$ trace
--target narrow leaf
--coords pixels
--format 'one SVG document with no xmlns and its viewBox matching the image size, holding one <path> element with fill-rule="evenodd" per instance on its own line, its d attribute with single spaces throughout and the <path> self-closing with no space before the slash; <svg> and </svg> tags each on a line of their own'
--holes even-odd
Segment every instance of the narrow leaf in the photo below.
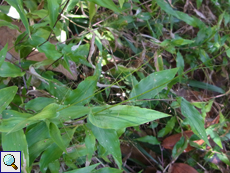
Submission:
<svg viewBox="0 0 230 173">
<path fill-rule="evenodd" d="M 101 163 L 99 163 L 86 167 L 78 169 L 77 169 L 70 171 L 64 172 L 67 173 L 82 173 L 91 172 Z"/>
<path fill-rule="evenodd" d="M 89 0 L 87 1 L 92 2 L 99 5 L 103 7 L 105 7 L 114 11 L 114 12 L 121 13 L 121 9 L 116 6 L 112 0 Z"/>
<path fill-rule="evenodd" d="M 6 57 L 8 45 L 8 42 L 4 47 L 5 48 L 1 48 L 3 49 L 0 51 L 0 67 L 1 67 Z"/>
<path fill-rule="evenodd" d="M 49 17 L 50 19 L 51 27 L 53 28 L 57 20 L 59 13 L 59 5 L 57 0 L 47 0 L 48 4 Z"/>
<path fill-rule="evenodd" d="M 6 0 L 7 2 L 8 3 L 16 9 L 20 16 L 20 18 L 22 21 L 26 29 L 26 31 L 30 36 L 30 30 L 28 21 L 26 15 L 24 11 L 23 2 L 22 0 Z"/>
<path fill-rule="evenodd" d="M 49 131 L 50 135 L 53 140 L 62 150 L 62 151 L 66 152 L 66 148 L 62 139 L 60 131 L 56 124 L 55 124 L 51 122 L 50 121 L 49 127 Z"/>
</svg>

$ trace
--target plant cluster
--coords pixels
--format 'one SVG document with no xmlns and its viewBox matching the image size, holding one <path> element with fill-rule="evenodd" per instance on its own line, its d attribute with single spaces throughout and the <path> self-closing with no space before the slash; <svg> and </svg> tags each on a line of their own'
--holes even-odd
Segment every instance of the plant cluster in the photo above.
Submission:
<svg viewBox="0 0 230 173">
<path fill-rule="evenodd" d="M 228 118 L 230 113 L 229 96 L 230 49 L 229 44 L 230 0 L 198 0 L 194 1 L 184 0 L 27 0 L 2 0 L 0 8 L 0 33 L 1 37 L 0 66 L 0 116 L 1 147 L 3 151 L 21 151 L 21 168 L 24 173 L 35 172 L 49 173 L 62 172 L 72 173 L 91 172 L 97 173 L 110 172 L 182 172 L 229 171 L 229 145 L 230 131 Z"/>
</svg>

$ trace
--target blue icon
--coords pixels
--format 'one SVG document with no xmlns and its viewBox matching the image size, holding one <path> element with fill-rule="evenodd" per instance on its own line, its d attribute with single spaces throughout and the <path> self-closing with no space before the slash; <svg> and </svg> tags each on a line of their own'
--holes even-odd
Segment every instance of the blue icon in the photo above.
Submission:
<svg viewBox="0 0 230 173">
<path fill-rule="evenodd" d="M 3 160 L 4 164 L 8 166 L 12 166 L 16 171 L 18 168 L 14 163 L 15 163 L 15 159 L 13 155 L 9 154 L 8 154 L 4 156 Z"/>
</svg>

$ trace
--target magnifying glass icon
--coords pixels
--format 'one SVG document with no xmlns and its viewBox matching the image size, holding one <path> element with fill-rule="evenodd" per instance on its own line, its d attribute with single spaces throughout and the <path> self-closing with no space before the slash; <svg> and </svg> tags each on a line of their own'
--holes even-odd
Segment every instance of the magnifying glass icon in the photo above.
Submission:
<svg viewBox="0 0 230 173">
<path fill-rule="evenodd" d="M 3 160 L 4 164 L 8 166 L 12 166 L 16 171 L 18 168 L 14 163 L 15 163 L 15 159 L 13 155 L 9 154 L 8 154 L 4 156 Z"/>
</svg>

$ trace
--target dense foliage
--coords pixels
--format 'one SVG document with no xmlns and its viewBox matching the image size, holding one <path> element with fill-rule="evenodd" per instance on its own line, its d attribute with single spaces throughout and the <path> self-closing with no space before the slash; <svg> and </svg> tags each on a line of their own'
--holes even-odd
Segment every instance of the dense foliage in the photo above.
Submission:
<svg viewBox="0 0 230 173">
<path fill-rule="evenodd" d="M 230 45 L 229 43 L 230 1 L 218 0 L 150 0 L 146 1 L 138 0 L 7 0 L 1 1 L 0 12 L 0 32 L 1 36 L 0 67 L 0 108 L 1 122 L 0 126 L 2 151 L 21 151 L 21 167 L 23 172 L 66 172 L 70 173 L 91 172 L 99 173 L 106 172 L 182 172 L 229 171 L 229 116 L 230 109 L 229 100 Z"/>
</svg>

